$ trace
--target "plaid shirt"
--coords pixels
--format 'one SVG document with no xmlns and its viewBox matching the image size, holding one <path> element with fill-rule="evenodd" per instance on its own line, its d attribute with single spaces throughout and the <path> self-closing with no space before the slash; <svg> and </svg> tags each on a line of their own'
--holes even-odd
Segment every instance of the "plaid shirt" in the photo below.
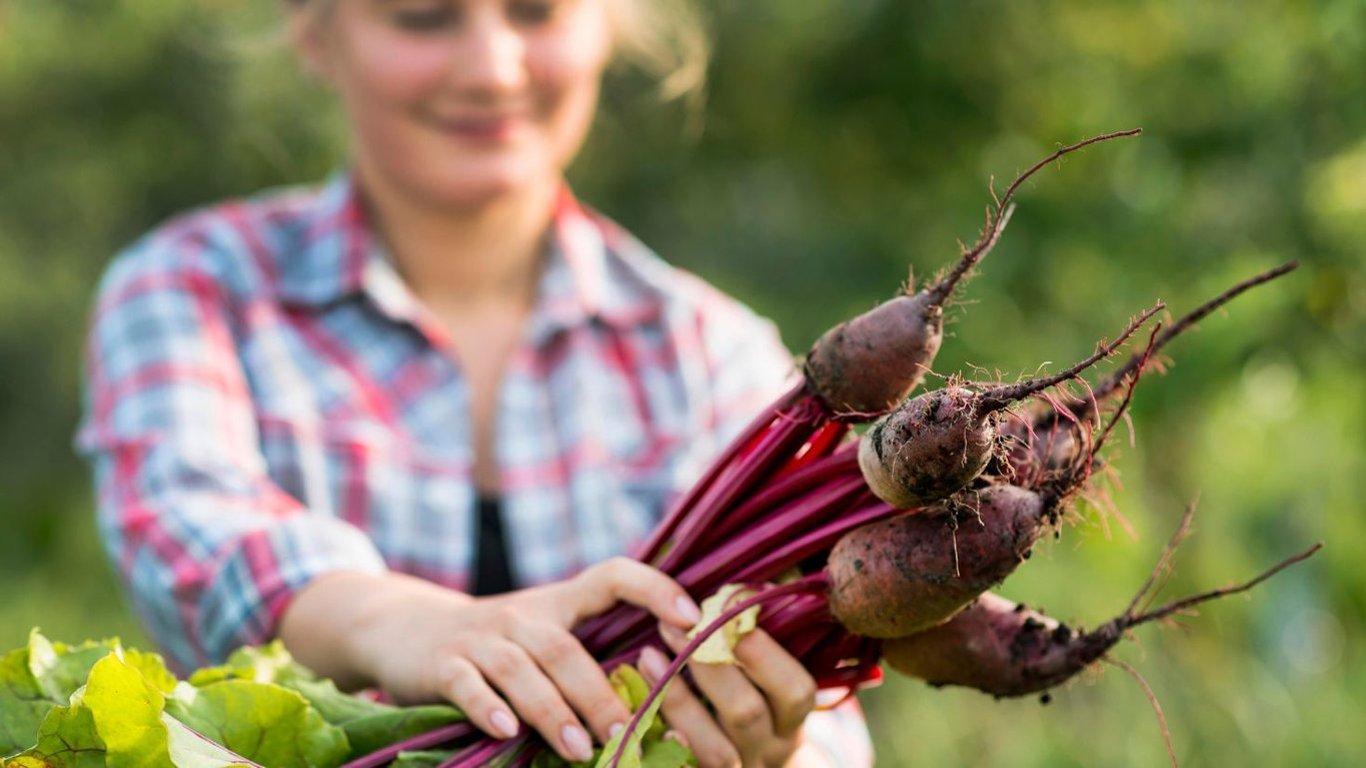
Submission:
<svg viewBox="0 0 1366 768">
<path fill-rule="evenodd" d="M 195 212 L 164 225 L 117 256 L 100 286 L 89 343 L 86 414 L 77 442 L 95 466 L 101 535 L 152 635 L 182 669 L 217 661 L 237 646 L 269 639 L 291 597 L 314 577 L 333 570 L 404 571 L 459 590 L 468 588 L 476 543 L 467 387 L 440 326 L 404 284 L 374 236 L 350 177 L 342 174 L 320 190 L 284 190 Z M 559 580 L 594 562 L 631 551 L 730 436 L 782 390 L 794 367 L 773 326 L 694 277 L 665 264 L 620 228 L 576 203 L 566 191 L 558 204 L 543 264 L 536 307 L 502 381 L 495 418 L 503 512 L 513 575 L 521 586 Z"/>
</svg>

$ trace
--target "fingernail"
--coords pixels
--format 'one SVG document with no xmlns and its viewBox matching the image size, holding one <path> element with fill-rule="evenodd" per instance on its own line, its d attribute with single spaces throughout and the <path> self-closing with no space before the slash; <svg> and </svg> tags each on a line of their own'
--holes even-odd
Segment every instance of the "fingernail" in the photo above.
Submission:
<svg viewBox="0 0 1366 768">
<path fill-rule="evenodd" d="M 641 652 L 639 661 L 641 670 L 652 682 L 658 681 L 667 671 L 668 664 L 662 653 L 652 647 L 648 647 Z"/>
<path fill-rule="evenodd" d="M 625 723 L 619 722 L 612 724 L 609 728 L 609 738 L 615 738 L 619 733 L 625 729 Z"/>
<path fill-rule="evenodd" d="M 499 709 L 494 711 L 490 716 L 490 721 L 496 736 L 505 739 L 515 737 L 518 731 L 518 725 L 516 720 L 511 714 L 504 710 Z"/>
<path fill-rule="evenodd" d="M 701 613 L 700 609 L 695 602 L 685 595 L 677 597 L 675 605 L 680 617 L 689 624 L 696 624 L 701 618 Z"/>
<path fill-rule="evenodd" d="M 684 642 L 686 638 L 686 633 L 676 627 L 668 625 L 660 624 L 660 633 L 667 643 L 676 648 Z"/>
<path fill-rule="evenodd" d="M 668 740 L 672 739 L 673 740 L 685 747 L 690 747 L 688 742 L 681 732 L 671 729 L 663 733 L 663 739 Z"/>
<path fill-rule="evenodd" d="M 561 738 L 566 751 L 572 759 L 582 761 L 591 760 L 593 751 L 590 738 L 585 730 L 575 725 L 565 725 L 561 731 Z"/>
</svg>

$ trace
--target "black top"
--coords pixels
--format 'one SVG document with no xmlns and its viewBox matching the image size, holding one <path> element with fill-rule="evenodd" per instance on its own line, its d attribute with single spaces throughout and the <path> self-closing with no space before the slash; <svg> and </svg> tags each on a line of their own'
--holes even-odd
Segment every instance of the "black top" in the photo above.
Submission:
<svg viewBox="0 0 1366 768">
<path fill-rule="evenodd" d="M 477 498 L 475 562 L 472 595 L 491 595 L 511 591 L 514 587 L 505 538 L 500 499 L 495 496 L 481 496 Z"/>
</svg>

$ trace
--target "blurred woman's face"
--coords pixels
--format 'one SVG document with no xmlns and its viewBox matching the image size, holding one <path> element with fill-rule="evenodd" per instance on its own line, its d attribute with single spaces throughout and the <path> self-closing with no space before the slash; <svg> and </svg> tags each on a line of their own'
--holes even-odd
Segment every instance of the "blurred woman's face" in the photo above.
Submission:
<svg viewBox="0 0 1366 768">
<path fill-rule="evenodd" d="M 296 34 L 310 66 L 335 87 L 345 102 L 358 169 L 364 177 L 430 204 L 448 207 L 474 207 L 535 184 L 555 183 L 582 143 L 595 110 L 601 75 L 610 55 L 611 37 L 604 0 L 334 0 L 332 7 L 312 24 L 296 18 Z"/>
</svg>

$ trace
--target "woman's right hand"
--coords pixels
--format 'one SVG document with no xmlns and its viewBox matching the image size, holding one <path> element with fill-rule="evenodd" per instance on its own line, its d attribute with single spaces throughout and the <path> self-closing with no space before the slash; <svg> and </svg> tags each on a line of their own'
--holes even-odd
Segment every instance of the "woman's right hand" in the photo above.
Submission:
<svg viewBox="0 0 1366 768">
<path fill-rule="evenodd" d="M 316 579 L 297 595 L 282 619 L 280 637 L 302 663 L 346 686 L 376 685 L 402 703 L 446 699 L 458 706 L 480 730 L 502 739 L 516 735 L 514 712 L 534 728 L 565 760 L 591 759 L 591 733 L 603 743 L 631 714 L 615 693 L 602 669 L 571 632 L 572 627 L 622 601 L 643 608 L 668 625 L 688 629 L 700 618 L 697 606 L 672 579 L 650 566 L 625 558 L 616 558 L 591 567 L 569 580 L 478 599 L 404 574 L 333 573 Z"/>
</svg>

